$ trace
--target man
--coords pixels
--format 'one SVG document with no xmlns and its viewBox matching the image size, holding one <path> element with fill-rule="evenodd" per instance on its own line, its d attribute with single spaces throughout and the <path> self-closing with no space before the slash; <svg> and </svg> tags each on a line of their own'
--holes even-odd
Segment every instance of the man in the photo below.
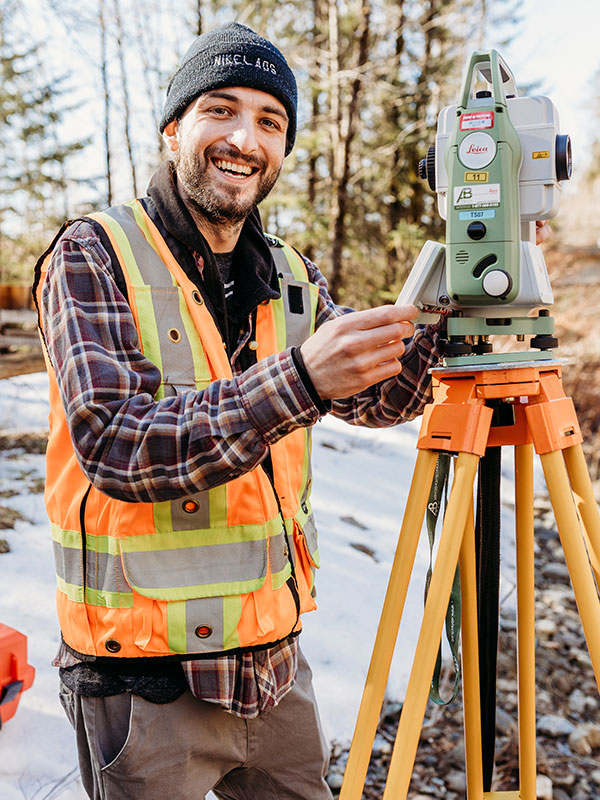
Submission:
<svg viewBox="0 0 600 800">
<path fill-rule="evenodd" d="M 354 424 L 388 426 L 416 416 L 429 398 L 428 368 L 437 361 L 435 326 L 413 332 L 414 309 L 388 306 L 355 313 L 334 305 L 317 267 L 280 240 L 264 235 L 256 206 L 273 187 L 296 135 L 296 82 L 283 56 L 272 44 L 240 24 L 230 24 L 197 38 L 169 85 L 161 128 L 171 158 L 153 177 L 146 197 L 66 225 L 38 266 L 36 282 L 51 385 L 51 422 L 46 499 L 52 526 L 58 581 L 57 603 L 63 641 L 55 663 L 60 667 L 61 700 L 76 733 L 83 784 L 93 800 L 202 799 L 211 788 L 219 799 L 322 800 L 332 796 L 324 779 L 328 756 L 311 685 L 311 672 L 298 647 L 301 614 L 314 608 L 314 572 L 320 559 L 310 506 L 310 428 L 327 411 Z"/>
</svg>

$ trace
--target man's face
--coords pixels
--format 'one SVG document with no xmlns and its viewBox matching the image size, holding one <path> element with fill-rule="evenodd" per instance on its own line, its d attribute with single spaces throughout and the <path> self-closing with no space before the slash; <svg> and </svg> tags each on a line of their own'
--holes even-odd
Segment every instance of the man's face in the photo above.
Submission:
<svg viewBox="0 0 600 800">
<path fill-rule="evenodd" d="M 175 153 L 174 161 L 178 179 L 200 212 L 213 222 L 239 222 L 245 219 L 253 207 L 266 197 L 276 181 L 282 167 L 285 153 L 288 118 L 283 104 L 271 95 L 261 91 L 243 87 L 228 87 L 204 93 L 189 105 L 177 124 L 173 123 L 165 129 L 165 139 Z"/>
</svg>

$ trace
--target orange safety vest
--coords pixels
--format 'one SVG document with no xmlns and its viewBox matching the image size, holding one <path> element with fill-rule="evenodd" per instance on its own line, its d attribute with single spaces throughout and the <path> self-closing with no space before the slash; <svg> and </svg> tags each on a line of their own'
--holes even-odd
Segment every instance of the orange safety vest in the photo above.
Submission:
<svg viewBox="0 0 600 800">
<path fill-rule="evenodd" d="M 273 484 L 260 466 L 221 486 L 171 501 L 152 503 L 129 503 L 108 497 L 91 485 L 77 461 L 53 369 L 48 363 L 50 382 L 50 433 L 47 451 L 46 505 L 51 524 L 57 571 L 57 608 L 64 642 L 75 652 L 97 656 L 131 657 L 213 653 L 277 642 L 300 629 L 299 614 L 314 609 L 314 570 L 319 564 L 317 537 L 309 499 L 311 480 L 311 428 L 298 428 L 271 446 Z M 220 334 L 195 285 L 187 277 L 141 204 L 137 201 L 89 216 L 106 230 L 126 279 L 130 305 L 144 355 L 158 367 L 163 379 L 154 400 L 183 391 L 204 389 L 211 381 L 233 377 Z M 276 239 L 272 250 L 280 280 L 281 297 L 258 306 L 256 332 L 258 360 L 303 342 L 314 330 L 318 290 L 309 280 L 304 263 L 293 249 Z M 38 305 L 51 253 L 41 263 L 37 287 Z M 294 310 L 290 309 L 290 291 L 295 292 Z"/>
</svg>

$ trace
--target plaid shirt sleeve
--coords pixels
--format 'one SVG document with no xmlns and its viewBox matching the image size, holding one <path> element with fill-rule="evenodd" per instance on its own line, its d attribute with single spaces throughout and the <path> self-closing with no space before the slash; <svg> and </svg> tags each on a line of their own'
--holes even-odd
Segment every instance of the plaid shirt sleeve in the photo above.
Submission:
<svg viewBox="0 0 600 800">
<path fill-rule="evenodd" d="M 422 413 L 425 405 L 431 400 L 431 383 L 428 370 L 436 365 L 439 359 L 438 344 L 442 322 L 433 325 L 417 326 L 414 336 L 407 342 L 405 352 L 402 357 L 402 371 L 396 376 L 379 383 L 351 397 L 332 401 L 331 413 L 350 424 L 372 427 L 385 427 L 411 420 Z M 326 280 L 313 262 L 303 256 L 311 280 L 319 287 L 319 299 L 316 326 L 347 313 L 351 313 L 353 309 L 335 304 L 329 294 Z"/>
</svg>

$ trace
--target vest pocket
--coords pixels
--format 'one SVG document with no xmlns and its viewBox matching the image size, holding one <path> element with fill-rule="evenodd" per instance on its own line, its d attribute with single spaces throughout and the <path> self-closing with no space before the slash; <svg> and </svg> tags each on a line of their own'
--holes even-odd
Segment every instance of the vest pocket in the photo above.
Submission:
<svg viewBox="0 0 600 800">
<path fill-rule="evenodd" d="M 249 593 L 260 589 L 264 583 L 268 564 L 266 535 L 255 539 L 248 535 L 238 541 L 232 541 L 235 532 L 231 530 L 220 533 L 214 530 L 174 531 L 164 534 L 154 534 L 149 542 L 141 541 L 142 537 L 133 537 L 120 540 L 124 571 L 128 581 L 134 590 L 144 596 L 159 600 L 184 600 Z M 142 549 L 149 545 L 153 549 Z"/>
</svg>

